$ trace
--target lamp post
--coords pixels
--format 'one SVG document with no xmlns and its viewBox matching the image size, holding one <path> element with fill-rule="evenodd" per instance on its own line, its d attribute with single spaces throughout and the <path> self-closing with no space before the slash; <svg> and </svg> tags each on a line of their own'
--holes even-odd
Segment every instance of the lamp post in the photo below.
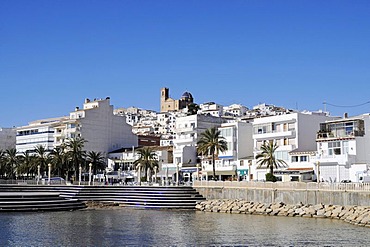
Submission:
<svg viewBox="0 0 370 247">
<path fill-rule="evenodd" d="M 179 186 L 179 163 L 177 163 L 176 168 L 176 186 Z"/>
<path fill-rule="evenodd" d="M 317 181 L 318 185 L 320 182 L 320 163 L 321 162 L 317 161 Z"/>
<path fill-rule="evenodd" d="M 91 181 L 92 169 L 92 163 L 89 163 L 89 185 L 88 183 L 89 187 L 91 185 Z"/>
<path fill-rule="evenodd" d="M 166 175 L 165 180 L 166 178 L 165 182 L 166 181 L 165 185 L 168 186 L 168 164 L 166 164 L 166 172 L 165 175 L 166 173 L 165 177 Z"/>
<path fill-rule="evenodd" d="M 51 175 L 51 165 L 49 162 L 48 167 L 48 185 L 50 185 Z"/>
<path fill-rule="evenodd" d="M 37 185 L 39 185 L 40 175 L 40 165 L 37 166 L 38 172 L 37 181 Z"/>
<path fill-rule="evenodd" d="M 80 164 L 79 169 L 79 185 L 81 185 L 81 176 L 82 168 Z"/>
</svg>

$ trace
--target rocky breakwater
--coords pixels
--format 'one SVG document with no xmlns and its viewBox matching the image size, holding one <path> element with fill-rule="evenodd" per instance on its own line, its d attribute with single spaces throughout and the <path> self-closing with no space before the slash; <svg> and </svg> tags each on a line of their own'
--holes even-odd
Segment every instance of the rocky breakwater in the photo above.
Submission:
<svg viewBox="0 0 370 247">
<path fill-rule="evenodd" d="M 254 202 L 250 202 L 242 200 L 231 200 L 208 200 L 197 203 L 196 210 L 211 212 L 245 214 L 255 214 L 275 216 L 305 217 L 311 218 L 327 218 L 338 219 L 356 225 L 370 227 L 370 207 L 358 206 L 350 206 L 328 205 L 319 204 L 315 205 L 305 205 L 301 203 L 296 205 L 288 205 L 282 202 L 267 204 Z"/>
</svg>

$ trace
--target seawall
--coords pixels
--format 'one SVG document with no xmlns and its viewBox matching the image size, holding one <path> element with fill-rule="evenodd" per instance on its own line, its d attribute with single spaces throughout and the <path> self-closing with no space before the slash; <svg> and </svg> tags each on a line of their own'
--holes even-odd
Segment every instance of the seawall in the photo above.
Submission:
<svg viewBox="0 0 370 247">
<path fill-rule="evenodd" d="M 314 205 L 318 204 L 329 205 L 354 206 L 370 206 L 370 191 L 349 191 L 345 190 L 341 191 L 321 190 L 309 189 L 311 190 L 301 189 L 285 189 L 255 188 L 241 187 L 243 188 L 231 187 L 209 187 L 211 186 L 203 187 L 198 185 L 193 187 L 206 199 L 238 199 L 263 203 L 274 203 L 283 202 L 286 204 L 294 205 L 300 203 L 307 205 Z"/>
</svg>

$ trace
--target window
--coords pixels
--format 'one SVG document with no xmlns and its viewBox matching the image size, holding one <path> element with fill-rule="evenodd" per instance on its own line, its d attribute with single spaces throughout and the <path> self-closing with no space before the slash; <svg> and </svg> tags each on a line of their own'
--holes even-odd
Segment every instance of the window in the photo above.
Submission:
<svg viewBox="0 0 370 247">
<path fill-rule="evenodd" d="M 292 156 L 292 162 L 298 162 L 298 156 Z"/>
<path fill-rule="evenodd" d="M 308 157 L 306 156 L 300 156 L 300 162 L 307 162 L 308 161 Z"/>
<path fill-rule="evenodd" d="M 341 153 L 341 146 L 339 141 L 335 141 L 337 142 L 330 142 L 328 143 L 329 155 L 340 155 Z"/>
</svg>

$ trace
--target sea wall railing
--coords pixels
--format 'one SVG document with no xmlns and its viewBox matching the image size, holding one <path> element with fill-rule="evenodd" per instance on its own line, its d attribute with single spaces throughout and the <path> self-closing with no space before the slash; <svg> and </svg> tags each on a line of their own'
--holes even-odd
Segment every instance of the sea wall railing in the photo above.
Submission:
<svg viewBox="0 0 370 247">
<path fill-rule="evenodd" d="M 370 191 L 370 183 L 335 183 L 319 182 L 321 183 L 313 182 L 273 182 L 251 181 L 211 181 L 199 180 L 193 182 L 193 187 L 208 187 L 235 188 L 265 189 L 282 190 L 311 190 L 334 191 Z"/>
</svg>

